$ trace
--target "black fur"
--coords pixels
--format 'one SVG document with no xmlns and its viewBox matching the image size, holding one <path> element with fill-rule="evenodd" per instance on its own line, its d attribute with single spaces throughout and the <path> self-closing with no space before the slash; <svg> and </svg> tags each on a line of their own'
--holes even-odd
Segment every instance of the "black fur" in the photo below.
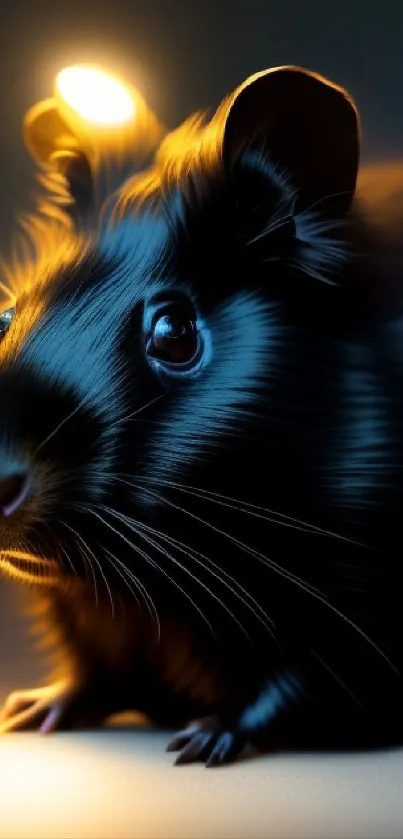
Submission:
<svg viewBox="0 0 403 839">
<path fill-rule="evenodd" d="M 272 749 L 275 744 L 337 746 L 396 742 L 401 735 L 402 597 L 402 436 L 400 290 L 393 281 L 389 244 L 363 217 L 354 196 L 359 150 L 359 128 L 355 106 L 343 91 L 317 76 L 295 68 L 282 68 L 250 79 L 225 102 L 210 125 L 189 124 L 164 142 L 151 170 L 125 183 L 106 203 L 100 228 L 70 231 L 66 257 L 55 256 L 53 244 L 18 297 L 15 317 L 0 345 L 0 435 L 4 465 L 14 456 L 31 477 L 30 497 L 14 516 L 0 519 L 0 545 L 6 572 L 31 568 L 30 580 L 42 581 L 41 566 L 10 557 L 10 549 L 57 559 L 58 567 L 43 565 L 44 584 L 39 592 L 61 664 L 69 673 L 69 691 L 60 727 L 99 721 L 112 712 L 134 708 L 169 728 L 201 720 L 170 743 L 182 762 L 201 758 L 211 765 L 234 758 L 249 744 Z M 179 298 L 193 311 L 203 342 L 198 365 L 179 376 L 146 356 L 147 332 L 159 301 Z M 19 727 L 41 721 L 50 703 L 44 703 L 36 715 L 8 716 Z"/>
</svg>

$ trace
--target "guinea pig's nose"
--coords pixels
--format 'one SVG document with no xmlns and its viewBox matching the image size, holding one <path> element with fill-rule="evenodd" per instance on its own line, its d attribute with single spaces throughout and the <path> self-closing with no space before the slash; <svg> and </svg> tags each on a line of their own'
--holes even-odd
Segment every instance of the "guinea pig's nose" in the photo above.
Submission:
<svg viewBox="0 0 403 839">
<path fill-rule="evenodd" d="M 7 467 L 0 464 L 0 517 L 8 517 L 18 510 L 23 503 L 28 493 L 28 475 L 22 470 L 18 470 L 11 468 L 7 469 Z"/>
</svg>

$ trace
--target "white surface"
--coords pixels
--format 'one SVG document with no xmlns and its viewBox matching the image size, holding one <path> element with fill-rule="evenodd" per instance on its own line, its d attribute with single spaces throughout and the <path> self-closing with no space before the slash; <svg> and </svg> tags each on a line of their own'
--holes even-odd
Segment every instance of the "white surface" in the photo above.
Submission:
<svg viewBox="0 0 403 839">
<path fill-rule="evenodd" d="M 102 732 L 42 736 L 37 734 L 16 734 L 2 736 L 0 744 L 0 839 L 115 839 L 181 838 L 192 839 L 292 839 L 296 837 L 328 839 L 386 839 L 403 837 L 403 750 L 369 755 L 331 756 L 279 756 L 251 759 L 226 768 L 208 770 L 201 765 L 174 767 L 172 754 L 164 752 L 168 734 L 146 731 L 107 730 Z"/>
<path fill-rule="evenodd" d="M 201 764 L 173 767 L 174 755 L 164 752 L 170 734 L 144 730 L 127 730 L 119 728 L 100 732 L 50 735 L 26 734 L 5 735 L 0 738 L 0 839 L 169 839 L 302 839 L 403 839 L 403 750 L 353 755 L 277 755 L 240 762 L 229 767 L 208 770 Z M 43 664 L 35 653 L 27 632 L 29 624 L 21 618 L 20 590 L 2 580 L 0 584 L 0 701 L 11 690 L 31 687 L 43 680 Z"/>
</svg>

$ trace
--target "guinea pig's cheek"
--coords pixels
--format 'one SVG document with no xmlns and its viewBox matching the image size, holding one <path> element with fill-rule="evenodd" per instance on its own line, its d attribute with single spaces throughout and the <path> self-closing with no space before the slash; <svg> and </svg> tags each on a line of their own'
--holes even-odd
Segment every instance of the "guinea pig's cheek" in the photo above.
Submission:
<svg viewBox="0 0 403 839">
<path fill-rule="evenodd" d="M 118 419 L 118 409 L 120 405 L 120 369 L 121 365 L 116 348 L 116 338 L 118 327 L 111 318 L 111 324 L 99 311 L 85 317 L 85 307 L 76 312 L 72 306 L 63 305 L 49 313 L 44 323 L 29 337 L 20 356 L 22 363 L 32 369 L 33 373 L 45 386 L 67 392 L 74 392 L 80 402 L 101 415 L 106 415 L 107 420 Z"/>
<path fill-rule="evenodd" d="M 203 459 L 219 459 L 221 442 L 229 437 L 233 440 L 244 433 L 260 406 L 262 383 L 269 378 L 280 354 L 280 333 L 277 308 L 257 295 L 238 293 L 219 311 L 209 325 L 211 333 L 208 363 L 196 380 L 189 380 L 188 386 L 182 388 L 166 421 L 160 422 L 153 432 L 148 448 L 148 464 L 147 477 L 155 481 L 161 480 L 161 488 L 170 480 L 179 480 Z"/>
</svg>

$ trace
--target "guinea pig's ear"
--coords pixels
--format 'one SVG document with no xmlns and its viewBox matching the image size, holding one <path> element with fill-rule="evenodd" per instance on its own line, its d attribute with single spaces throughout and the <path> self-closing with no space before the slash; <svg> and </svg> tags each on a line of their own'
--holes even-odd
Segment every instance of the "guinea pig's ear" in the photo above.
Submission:
<svg viewBox="0 0 403 839">
<path fill-rule="evenodd" d="M 28 150 L 35 161 L 45 173 L 44 180 L 48 189 L 53 193 L 54 200 L 64 205 L 75 222 L 85 220 L 91 213 L 94 208 L 94 178 L 91 163 L 90 151 L 85 149 L 62 118 L 53 99 L 42 102 L 30 109 L 26 115 L 23 126 L 24 140 Z"/>
<path fill-rule="evenodd" d="M 354 196 L 359 161 L 360 137 L 357 109 L 346 91 L 319 75 L 298 67 L 284 66 L 257 73 L 246 80 L 224 104 L 220 117 L 223 122 L 222 152 L 224 165 L 229 171 L 242 150 L 253 147 L 260 150 L 275 167 L 286 176 L 296 195 L 295 210 L 299 212 L 318 204 L 338 214 L 347 212 Z"/>
</svg>

